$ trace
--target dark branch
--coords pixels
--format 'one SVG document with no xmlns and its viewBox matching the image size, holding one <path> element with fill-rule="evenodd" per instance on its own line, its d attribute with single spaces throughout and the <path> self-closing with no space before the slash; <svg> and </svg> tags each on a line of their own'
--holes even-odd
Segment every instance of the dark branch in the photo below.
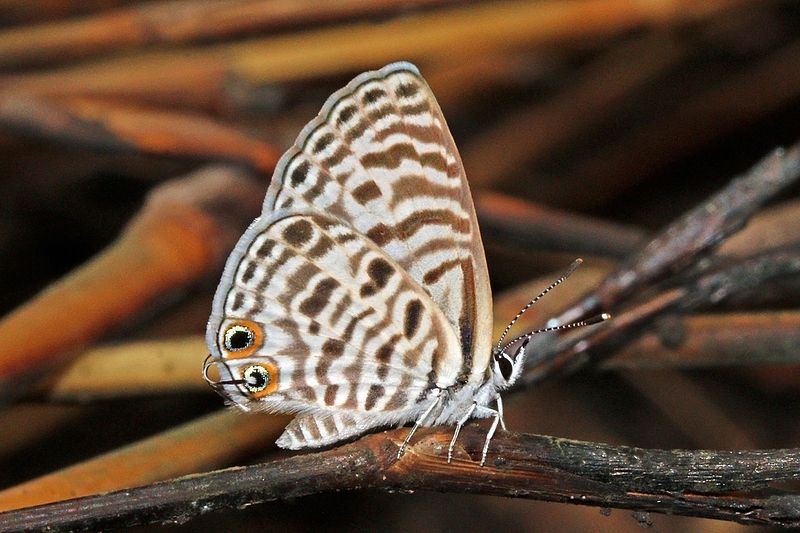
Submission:
<svg viewBox="0 0 800 533">
<path fill-rule="evenodd" d="M 398 447 L 407 430 L 376 434 L 335 449 L 248 467 L 232 468 L 131 489 L 0 514 L 0 532 L 47 527 L 49 531 L 74 530 L 87 531 L 138 524 L 182 522 L 211 511 L 330 491 L 368 488 L 441 491 L 497 495 L 729 520 L 742 523 L 800 527 L 800 492 L 787 493 L 769 487 L 770 483 L 800 479 L 800 450 L 718 451 L 651 450 L 502 432 L 492 442 L 487 467 L 478 467 L 485 432 L 472 426 L 462 432 L 452 465 L 445 460 L 452 429 L 426 430 L 400 461 L 396 459 Z"/>
<path fill-rule="evenodd" d="M 745 174 L 735 179 L 726 187 L 670 224 L 638 252 L 632 255 L 593 292 L 558 318 L 559 323 L 572 322 L 598 311 L 612 308 L 630 294 L 649 283 L 690 265 L 743 227 L 747 221 L 763 204 L 797 180 L 800 175 L 800 142 L 787 149 L 777 149 L 758 163 Z"/>
</svg>

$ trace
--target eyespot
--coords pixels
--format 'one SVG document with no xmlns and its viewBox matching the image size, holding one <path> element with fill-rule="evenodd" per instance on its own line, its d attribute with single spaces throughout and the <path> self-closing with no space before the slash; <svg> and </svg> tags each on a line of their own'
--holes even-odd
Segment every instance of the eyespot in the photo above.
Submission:
<svg viewBox="0 0 800 533">
<path fill-rule="evenodd" d="M 494 358 L 500 370 L 500 372 L 504 380 L 507 381 L 511 378 L 513 371 L 513 363 L 511 359 L 508 355 L 503 352 L 499 352 L 494 355 Z"/>
<path fill-rule="evenodd" d="M 219 331 L 219 346 L 222 358 L 227 359 L 240 359 L 250 357 L 260 350 L 263 346 L 265 341 L 265 337 L 262 325 L 254 321 L 237 318 L 229 318 L 222 325 Z"/>
<path fill-rule="evenodd" d="M 262 362 L 248 365 L 241 374 L 243 383 L 243 388 L 251 400 L 256 400 L 272 394 L 278 390 L 280 375 L 278 367 L 271 361 L 265 360 Z"/>
<path fill-rule="evenodd" d="M 235 324 L 226 330 L 224 336 L 224 347 L 229 351 L 236 352 L 244 350 L 251 347 L 255 340 L 255 333 L 249 328 L 240 324 Z"/>
<path fill-rule="evenodd" d="M 266 368 L 260 365 L 253 365 L 244 370 L 243 377 L 245 381 L 244 387 L 251 393 L 259 393 L 266 390 L 272 380 L 270 373 Z"/>
</svg>

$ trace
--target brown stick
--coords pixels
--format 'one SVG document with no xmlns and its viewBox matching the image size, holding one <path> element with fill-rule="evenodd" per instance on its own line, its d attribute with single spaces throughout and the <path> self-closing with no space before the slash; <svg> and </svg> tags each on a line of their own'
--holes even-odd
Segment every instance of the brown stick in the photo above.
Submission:
<svg viewBox="0 0 800 533">
<path fill-rule="evenodd" d="M 504 246 L 510 249 L 531 249 L 539 251 L 558 251 L 574 253 L 579 255 L 590 254 L 620 258 L 632 253 L 640 243 L 644 242 L 645 233 L 639 229 L 558 210 L 500 194 L 487 192 L 476 194 L 475 204 L 483 240 L 495 246 Z"/>
<path fill-rule="evenodd" d="M 243 229 L 258 212 L 264 189 L 243 173 L 221 166 L 200 171 L 184 179 L 169 182 L 154 190 L 141 213 L 132 221 L 120 238 L 109 249 L 0 320 L 0 335 L 5 341 L 0 351 L 0 389 L 5 397 L 21 392 L 25 385 L 19 378 L 54 370 L 78 348 L 107 334 L 169 291 L 186 286 L 218 268 Z"/>
<path fill-rule="evenodd" d="M 286 417 L 274 417 L 266 415 L 249 415 L 226 409 L 187 423 L 162 433 L 10 488 L 0 491 L 0 512 L 141 485 L 231 463 L 251 453 L 268 448 L 287 423 Z"/>
<path fill-rule="evenodd" d="M 9 29 L 0 33 L 0 67 L 18 67 L 27 65 L 57 62 L 109 53 L 120 49 L 223 39 L 255 32 L 259 30 L 272 30 L 299 24 L 328 22 L 366 15 L 379 15 L 401 9 L 451 3 L 455 0 L 329 0 L 324 4 L 311 0 L 274 0 L 267 2 L 260 0 L 196 0 L 192 2 L 178 1 L 152 2 L 134 7 L 109 10 L 83 18 Z"/>
<path fill-rule="evenodd" d="M 326 451 L 244 468 L 233 468 L 123 491 L 0 514 L 0 531 L 47 528 L 52 531 L 73 530 L 81 531 L 187 519 L 209 511 L 336 490 L 379 488 L 395 490 L 428 490 L 497 495 L 721 519 L 743 523 L 791 527 L 800 525 L 800 495 L 795 491 L 776 492 L 767 488 L 770 482 L 800 479 L 800 450 L 725 451 L 649 450 L 502 432 L 493 439 L 486 467 L 477 466 L 486 432 L 470 426 L 461 433 L 453 463 L 446 463 L 447 449 L 453 430 L 422 430 L 400 461 L 396 453 L 408 429 L 368 436 L 353 444 Z"/>
<path fill-rule="evenodd" d="M 607 310 L 612 309 L 627 296 L 651 282 L 692 264 L 701 255 L 707 253 L 731 235 L 740 230 L 751 216 L 767 201 L 800 177 L 800 142 L 785 150 L 780 148 L 768 156 L 716 194 L 669 225 L 638 252 L 632 255 L 591 294 L 559 317 L 559 321 L 563 323 L 575 321 L 600 309 Z"/>
<path fill-rule="evenodd" d="M 702 148 L 735 131 L 743 129 L 763 117 L 776 112 L 797 99 L 800 94 L 800 41 L 796 41 L 775 51 L 741 72 L 735 72 L 722 79 L 711 79 L 712 85 L 687 98 L 673 110 L 645 124 L 633 127 L 629 133 L 611 143 L 607 143 L 601 151 L 579 162 L 571 171 L 550 182 L 554 186 L 542 185 L 537 192 L 539 200 L 562 199 L 568 196 L 562 184 L 581 184 L 591 180 L 594 194 L 581 196 L 579 202 L 567 200 L 559 205 L 584 209 L 601 206 L 642 179 L 664 169 L 669 164 L 696 153 Z"/>
<path fill-rule="evenodd" d="M 507 181 L 525 168 L 535 168 L 539 160 L 583 132 L 587 131 L 613 113 L 623 98 L 685 58 L 688 50 L 668 34 L 655 33 L 617 47 L 579 72 L 577 79 L 548 101 L 525 108 L 485 130 L 473 141 L 464 147 L 463 158 L 472 186 L 485 186 Z M 593 184 L 589 189 L 595 194 Z"/>
<path fill-rule="evenodd" d="M 445 59 L 452 61 L 453 53 L 468 55 L 561 42 L 583 37 L 609 35 L 655 23 L 673 23 L 701 19 L 746 2 L 746 0 L 672 1 L 663 0 L 643 3 L 632 0 L 561 0 L 550 2 L 527 1 L 480 3 L 395 19 L 383 24 L 354 24 L 232 44 L 209 46 L 198 50 L 157 52 L 96 63 L 47 73 L 6 77 L 0 84 L 21 93 L 97 96 L 120 98 L 159 98 L 165 103 L 211 107 L 226 99 L 224 88 L 232 79 L 256 86 L 313 78 L 336 73 L 364 70 L 399 59 L 418 61 Z"/>
<path fill-rule="evenodd" d="M 224 160 L 237 163 L 245 163 L 267 175 L 272 172 L 279 156 L 278 151 L 271 146 L 232 127 L 203 116 L 159 110 L 138 108 L 88 99 L 64 99 L 60 100 L 6 93 L 0 97 L 0 124 L 24 130 L 38 136 L 62 139 L 99 149 L 137 152 L 217 161 Z"/>
<path fill-rule="evenodd" d="M 667 318 L 661 323 L 657 322 L 654 330 L 628 345 L 600 365 L 602 369 L 635 369 L 686 368 L 800 363 L 800 355 L 796 347 L 800 345 L 800 311 L 776 311 L 774 312 L 730 313 Z"/>
</svg>

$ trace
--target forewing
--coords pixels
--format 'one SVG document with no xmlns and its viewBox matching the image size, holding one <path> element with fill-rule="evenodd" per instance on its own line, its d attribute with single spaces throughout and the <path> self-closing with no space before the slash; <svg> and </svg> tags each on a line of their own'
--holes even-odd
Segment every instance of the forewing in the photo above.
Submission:
<svg viewBox="0 0 800 533">
<path fill-rule="evenodd" d="M 421 403 L 434 388 L 453 386 L 464 362 L 457 339 L 440 309 L 406 272 L 370 240 L 336 218 L 320 212 L 278 213 L 269 218 L 257 220 L 243 236 L 228 261 L 215 300 L 206 338 L 223 380 L 244 380 L 247 368 L 258 364 L 270 371 L 269 388 L 252 395 L 240 384 L 225 384 L 225 396 L 244 408 L 284 412 L 350 412 L 370 415 L 373 426 L 413 419 Z M 256 333 L 250 350 L 234 351 L 227 349 L 224 337 L 231 327 L 243 324 Z"/>
<path fill-rule="evenodd" d="M 415 67 L 408 63 L 395 63 L 378 71 L 362 74 L 328 99 L 319 115 L 304 128 L 295 144 L 280 160 L 265 200 L 264 216 L 282 209 L 300 210 L 311 207 L 347 222 L 381 248 L 429 294 L 457 333 L 471 381 L 483 381 L 491 350 L 491 296 L 483 248 L 472 201 L 461 160 L 441 111 L 430 89 Z"/>
</svg>

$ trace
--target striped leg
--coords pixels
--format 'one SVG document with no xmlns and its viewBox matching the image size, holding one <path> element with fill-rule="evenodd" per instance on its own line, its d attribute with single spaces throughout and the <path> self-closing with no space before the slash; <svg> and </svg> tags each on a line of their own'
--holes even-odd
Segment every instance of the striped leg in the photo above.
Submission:
<svg viewBox="0 0 800 533">
<path fill-rule="evenodd" d="M 481 461 L 479 466 L 484 466 L 486 459 L 490 442 L 493 437 L 499 422 L 501 419 L 501 413 L 498 411 L 494 411 L 494 419 L 490 428 L 487 434 L 486 440 L 483 448 Z"/>
<path fill-rule="evenodd" d="M 441 389 L 436 389 L 436 391 L 434 399 L 430 406 L 424 411 L 416 421 L 400 448 L 398 452 L 397 459 L 401 458 L 404 453 L 406 448 L 414 434 L 425 421 L 434 409 L 441 402 Z"/>
<path fill-rule="evenodd" d="M 455 429 L 451 442 L 448 449 L 448 457 L 447 462 L 451 463 L 453 451 L 457 438 L 463 425 L 469 420 L 478 405 L 474 402 L 473 402 L 462 418 L 458 422 Z"/>
<path fill-rule="evenodd" d="M 506 425 L 504 419 L 504 415 L 502 399 L 500 395 L 498 394 L 495 399 L 497 407 L 497 412 L 499 413 L 500 427 L 505 431 L 507 430 Z"/>
<path fill-rule="evenodd" d="M 488 431 L 482 452 L 482 456 L 480 466 L 484 466 L 486 459 L 490 443 L 496 431 L 498 424 L 500 424 L 504 431 L 506 428 L 503 418 L 503 407 L 502 400 L 498 394 L 495 399 L 497 406 L 497 410 L 487 407 L 481 406 L 475 414 L 476 417 L 483 418 L 493 418 L 493 422 Z"/>
</svg>

